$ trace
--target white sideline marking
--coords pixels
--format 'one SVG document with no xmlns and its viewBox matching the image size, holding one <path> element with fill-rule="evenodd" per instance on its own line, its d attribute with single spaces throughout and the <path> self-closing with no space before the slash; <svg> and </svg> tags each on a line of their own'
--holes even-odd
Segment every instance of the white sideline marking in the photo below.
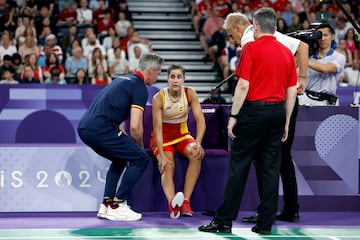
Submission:
<svg viewBox="0 0 360 240">
<path fill-rule="evenodd" d="M 137 238 L 146 239 L 179 239 L 179 235 L 172 236 L 156 235 L 138 235 L 116 236 L 105 235 L 103 236 L 52 236 L 54 235 L 44 236 L 10 237 L 11 236 L 4 237 L 0 237 L 0 239 L 9 240 L 28 239 L 26 240 L 33 239 L 105 239 L 103 238 L 110 239 L 139 239 Z M 301 239 L 302 238 L 313 238 L 314 240 L 319 239 L 326 239 L 328 238 L 334 240 L 338 240 L 345 239 L 350 238 L 352 239 L 360 237 L 358 236 L 341 236 L 341 239 L 337 237 L 324 235 L 323 236 L 315 235 L 268 235 L 235 235 L 223 234 L 215 235 L 210 233 L 206 233 L 206 236 L 196 236 L 197 239 L 225 239 L 240 238 L 238 237 L 249 239 L 261 239 L 265 238 L 268 239 L 275 238 L 273 239 L 280 238 L 282 239 L 287 238 L 292 239 L 297 238 Z M 181 236 L 181 239 L 194 239 L 194 236 L 188 235 L 190 236 Z"/>
</svg>

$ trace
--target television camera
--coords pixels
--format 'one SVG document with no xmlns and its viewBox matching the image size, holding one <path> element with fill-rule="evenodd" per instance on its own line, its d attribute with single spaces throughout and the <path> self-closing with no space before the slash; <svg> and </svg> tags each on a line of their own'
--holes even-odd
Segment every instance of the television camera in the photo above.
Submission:
<svg viewBox="0 0 360 240">
<path fill-rule="evenodd" d="M 296 38 L 308 44 L 309 48 L 309 56 L 311 56 L 317 48 L 317 40 L 321 38 L 322 37 L 322 33 L 320 31 L 316 31 L 316 26 L 320 25 L 322 23 L 317 23 L 311 25 L 309 30 L 300 30 L 286 34 L 286 35 Z"/>
</svg>

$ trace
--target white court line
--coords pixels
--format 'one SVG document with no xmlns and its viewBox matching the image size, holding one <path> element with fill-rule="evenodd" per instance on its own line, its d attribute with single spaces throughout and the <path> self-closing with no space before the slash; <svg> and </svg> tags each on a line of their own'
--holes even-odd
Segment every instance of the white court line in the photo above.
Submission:
<svg viewBox="0 0 360 240">
<path fill-rule="evenodd" d="M 12 237 L 8 236 L 4 237 L 0 236 L 0 240 L 13 240 L 24 239 L 29 240 L 33 239 L 37 240 L 44 239 L 105 239 L 139 239 L 137 238 L 146 239 L 194 239 L 194 236 L 188 235 L 190 236 L 178 235 L 172 236 L 156 235 L 150 234 L 152 235 L 138 235 L 116 236 L 105 236 L 107 235 L 101 236 L 55 236 L 51 235 L 47 236 L 38 236 Z M 221 234 L 217 235 L 208 233 L 206 236 L 196 236 L 197 239 L 228 239 L 235 238 L 258 239 L 282 238 L 281 239 L 287 238 L 292 239 L 297 238 L 301 239 L 302 238 L 313 238 L 314 240 L 319 239 L 327 239 L 338 240 L 350 238 L 352 239 L 360 237 L 360 236 L 341 236 L 341 239 L 337 237 L 333 236 L 323 235 L 267 235 L 237 235 Z"/>
</svg>

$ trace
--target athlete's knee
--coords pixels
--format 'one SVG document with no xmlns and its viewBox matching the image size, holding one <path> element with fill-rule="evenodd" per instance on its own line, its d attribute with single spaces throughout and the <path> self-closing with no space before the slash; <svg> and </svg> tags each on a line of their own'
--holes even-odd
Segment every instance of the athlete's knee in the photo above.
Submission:
<svg viewBox="0 0 360 240">
<path fill-rule="evenodd" d="M 196 164 L 201 164 L 203 159 L 204 158 L 198 155 L 191 154 L 188 158 L 189 162 L 189 163 Z"/>
</svg>

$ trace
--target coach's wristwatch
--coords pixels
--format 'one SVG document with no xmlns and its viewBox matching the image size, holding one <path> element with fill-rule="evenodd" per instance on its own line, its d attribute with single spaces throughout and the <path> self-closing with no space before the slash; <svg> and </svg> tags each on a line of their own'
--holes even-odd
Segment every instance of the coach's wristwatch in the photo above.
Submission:
<svg viewBox="0 0 360 240">
<path fill-rule="evenodd" d="M 235 115 L 230 112 L 229 113 L 229 117 L 233 118 L 237 118 L 237 114 Z"/>
</svg>

